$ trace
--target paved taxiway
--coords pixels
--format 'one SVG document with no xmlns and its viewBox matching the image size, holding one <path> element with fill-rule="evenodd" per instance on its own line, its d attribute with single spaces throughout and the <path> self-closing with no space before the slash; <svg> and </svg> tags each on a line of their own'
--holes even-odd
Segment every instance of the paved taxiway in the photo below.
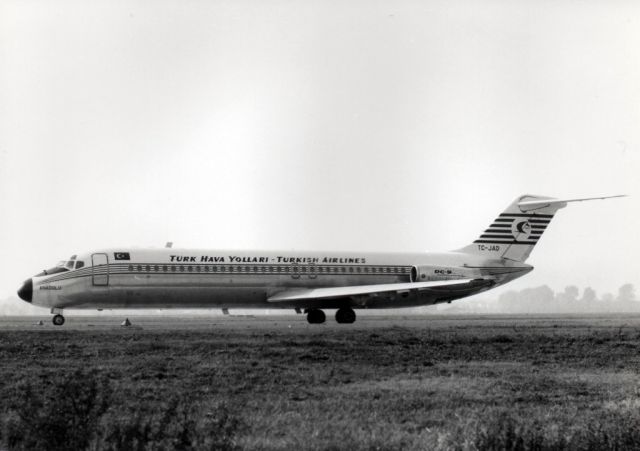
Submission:
<svg viewBox="0 0 640 451">
<path fill-rule="evenodd" d="M 281 330 L 292 329 L 298 332 L 312 333 L 317 332 L 325 333 L 334 330 L 362 330 L 395 327 L 441 330 L 456 330 L 473 328 L 498 330 L 502 328 L 513 329 L 540 329 L 557 328 L 568 329 L 635 328 L 640 329 L 640 314 L 616 314 L 550 315 L 374 315 L 360 315 L 354 324 L 337 324 L 329 313 L 327 322 L 321 325 L 309 325 L 303 315 L 231 315 L 227 316 L 213 315 L 151 315 L 75 316 L 71 313 L 67 317 L 67 322 L 62 326 L 53 326 L 50 316 L 0 316 L 0 330 L 62 330 L 71 331 L 117 329 L 127 330 L 120 325 L 127 317 L 132 322 L 131 329 L 158 330 L 237 330 L 266 329 Z"/>
</svg>

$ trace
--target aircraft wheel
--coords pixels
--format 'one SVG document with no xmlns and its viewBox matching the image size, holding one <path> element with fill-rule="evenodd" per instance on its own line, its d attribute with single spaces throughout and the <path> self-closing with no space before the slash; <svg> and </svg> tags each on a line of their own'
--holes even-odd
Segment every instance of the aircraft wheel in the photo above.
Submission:
<svg viewBox="0 0 640 451">
<path fill-rule="evenodd" d="M 308 323 L 313 324 L 319 324 L 324 323 L 326 319 L 326 315 L 325 314 L 322 310 L 318 309 L 310 309 L 307 314 L 307 319 Z"/>
<path fill-rule="evenodd" d="M 354 323 L 356 319 L 356 315 L 353 309 L 349 308 L 340 308 L 336 313 L 335 318 L 338 323 L 345 324 L 349 324 Z"/>
<path fill-rule="evenodd" d="M 65 320 L 64 316 L 60 314 L 56 314 L 52 319 L 53 324 L 57 326 L 61 326 L 64 324 Z"/>
</svg>

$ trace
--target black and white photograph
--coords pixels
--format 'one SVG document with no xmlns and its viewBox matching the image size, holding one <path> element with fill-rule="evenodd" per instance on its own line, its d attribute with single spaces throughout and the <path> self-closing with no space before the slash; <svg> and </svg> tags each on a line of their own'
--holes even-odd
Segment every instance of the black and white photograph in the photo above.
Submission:
<svg viewBox="0 0 640 451">
<path fill-rule="evenodd" d="M 0 451 L 313 450 L 640 450 L 640 3 L 629 0 L 374 0 L 59 0 L 0 0 Z"/>
</svg>

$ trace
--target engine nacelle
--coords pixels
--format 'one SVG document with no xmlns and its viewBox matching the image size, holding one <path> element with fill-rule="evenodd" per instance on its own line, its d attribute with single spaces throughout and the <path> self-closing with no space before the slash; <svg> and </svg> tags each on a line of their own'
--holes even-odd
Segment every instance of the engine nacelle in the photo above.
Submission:
<svg viewBox="0 0 640 451">
<path fill-rule="evenodd" d="M 425 265 L 421 265 L 419 266 L 413 266 L 411 270 L 411 282 L 424 282 L 429 281 L 452 280 L 463 278 L 471 278 L 473 275 L 469 269 L 456 267 Z"/>
</svg>

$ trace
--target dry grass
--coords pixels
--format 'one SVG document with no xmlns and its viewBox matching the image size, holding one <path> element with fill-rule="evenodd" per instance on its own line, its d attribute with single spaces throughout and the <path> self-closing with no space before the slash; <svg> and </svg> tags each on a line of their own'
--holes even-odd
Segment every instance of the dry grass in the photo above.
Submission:
<svg viewBox="0 0 640 451">
<path fill-rule="evenodd" d="M 435 319 L 405 328 L 400 320 L 362 322 L 357 327 L 305 325 L 303 318 L 264 322 L 259 319 L 228 323 L 223 327 L 189 327 L 185 321 L 165 331 L 154 328 L 129 329 L 0 331 L 1 441 L 10 449 L 254 449 L 640 449 L 640 333 L 627 318 L 499 318 L 480 319 Z"/>
</svg>

